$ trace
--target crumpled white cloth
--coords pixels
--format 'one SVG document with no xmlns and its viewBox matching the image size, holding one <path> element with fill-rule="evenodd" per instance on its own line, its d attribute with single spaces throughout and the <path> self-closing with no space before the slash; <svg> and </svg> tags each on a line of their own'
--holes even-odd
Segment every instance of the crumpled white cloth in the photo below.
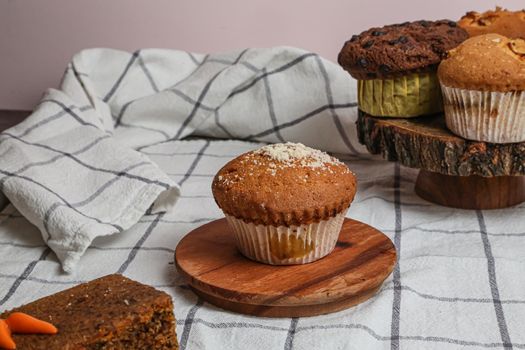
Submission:
<svg viewBox="0 0 525 350">
<path fill-rule="evenodd" d="M 119 146 L 135 157 L 130 147 L 139 149 L 166 173 L 174 183 L 181 184 L 181 195 L 172 211 L 164 213 L 147 213 L 134 225 L 120 234 L 96 238 L 86 251 L 74 274 L 61 274 L 59 262 L 35 227 L 11 204 L 0 212 L 0 312 L 92 279 L 117 272 L 166 292 L 173 297 L 180 350 L 221 349 L 235 350 L 256 349 L 308 350 L 313 349 L 525 349 L 525 277 L 525 205 L 499 210 L 461 210 L 430 204 L 413 193 L 417 170 L 356 153 L 365 151 L 358 146 L 355 131 L 355 82 L 337 66 L 306 52 L 294 49 L 278 48 L 268 50 L 251 50 L 222 55 L 203 56 L 174 51 L 145 50 L 135 54 L 106 50 L 85 51 L 75 58 L 66 75 L 61 92 L 52 92 L 50 96 L 63 102 L 78 116 L 114 137 L 99 142 L 111 142 L 93 163 L 102 168 L 107 149 Z M 375 227 L 390 237 L 396 245 L 399 260 L 394 271 L 374 297 L 354 307 L 332 314 L 306 318 L 263 318 L 232 313 L 203 302 L 188 288 L 173 264 L 175 246 L 188 232 L 223 215 L 213 200 L 210 184 L 215 173 L 229 160 L 264 143 L 196 137 L 186 140 L 161 141 L 190 135 L 240 138 L 272 142 L 282 138 L 341 153 L 335 155 L 346 162 L 358 177 L 358 190 L 347 216 Z M 24 139 L 59 147 L 62 140 L 56 130 L 71 130 L 67 125 L 81 125 L 74 117 L 53 102 L 45 102 L 39 108 L 56 108 L 18 128 L 16 132 L 34 128 Z M 47 179 L 44 172 L 50 172 L 62 180 L 52 188 L 73 204 L 91 198 L 91 191 L 83 197 L 67 191 L 70 183 L 93 189 L 92 172 L 75 165 L 79 173 L 65 171 L 76 161 L 66 157 L 57 163 L 30 168 L 35 179 Z M 39 224 L 50 205 L 37 203 L 24 207 L 16 203 L 24 215 Z M 105 206 L 107 216 L 123 206 L 118 201 L 128 194 L 111 191 L 120 181 L 101 191 L 115 207 Z M 19 150 L 20 159 L 29 157 L 34 148 L 12 143 L 13 150 L 1 145 L 1 155 Z M 97 208 L 88 204 L 76 209 L 89 214 Z M 50 150 L 42 162 L 60 155 Z M 82 148 L 88 140 L 68 150 L 72 153 Z M 221 85 L 232 90 L 228 93 L 221 91 Z M 0 155 L 1 170 L 6 165 Z"/>
<path fill-rule="evenodd" d="M 26 218 L 39 229 L 46 244 L 55 252 L 65 271 L 72 272 L 86 249 L 96 237 L 110 235 L 128 229 L 147 212 L 151 214 L 168 211 L 173 207 L 179 195 L 179 186 L 141 152 L 145 147 L 193 136 L 263 141 L 267 142 L 296 141 L 328 151 L 356 154 L 362 150 L 355 137 L 356 95 L 354 81 L 338 66 L 312 53 L 293 48 L 280 47 L 268 49 L 250 49 L 218 55 L 201 55 L 172 50 L 142 50 L 131 53 L 108 49 L 93 49 L 79 52 L 67 67 L 60 90 L 49 90 L 30 117 L 20 124 L 0 134 L 0 189 Z"/>
</svg>

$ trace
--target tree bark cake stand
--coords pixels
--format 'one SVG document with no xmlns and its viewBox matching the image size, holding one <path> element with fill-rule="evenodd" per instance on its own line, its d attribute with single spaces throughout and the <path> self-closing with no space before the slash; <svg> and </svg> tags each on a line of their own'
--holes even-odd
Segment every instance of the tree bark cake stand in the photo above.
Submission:
<svg viewBox="0 0 525 350">
<path fill-rule="evenodd" d="M 352 219 L 345 219 L 334 251 L 325 257 L 312 263 L 299 265 L 276 266 L 256 262 L 244 257 L 237 249 L 234 235 L 225 219 L 219 219 L 204 225 L 187 234 L 176 247 L 175 262 L 178 271 L 196 294 L 204 300 L 221 308 L 240 313 L 269 317 L 298 317 L 319 315 L 339 311 L 363 302 L 373 296 L 379 289 L 384 280 L 391 274 L 396 262 L 396 253 L 394 245 L 388 237 L 373 227 Z"/>
<path fill-rule="evenodd" d="M 495 144 L 467 140 L 453 134 L 446 128 L 444 116 L 440 114 L 407 119 L 403 118 L 385 118 L 373 117 L 359 110 L 357 130 L 360 143 L 364 144 L 371 154 L 382 154 L 384 158 L 390 161 L 396 161 L 405 166 L 420 169 L 414 191 L 422 198 L 431 202 L 446 206 L 467 209 L 492 209 L 509 207 L 525 201 L 525 143 Z"/>
</svg>

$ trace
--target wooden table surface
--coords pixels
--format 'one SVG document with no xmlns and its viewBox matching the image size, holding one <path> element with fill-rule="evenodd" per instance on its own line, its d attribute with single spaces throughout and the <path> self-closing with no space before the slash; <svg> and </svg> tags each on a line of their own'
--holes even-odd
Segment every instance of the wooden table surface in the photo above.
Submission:
<svg viewBox="0 0 525 350">
<path fill-rule="evenodd" d="M 29 111 L 20 111 L 4 110 L 0 110 L 0 132 L 20 122 L 32 112 Z"/>
</svg>

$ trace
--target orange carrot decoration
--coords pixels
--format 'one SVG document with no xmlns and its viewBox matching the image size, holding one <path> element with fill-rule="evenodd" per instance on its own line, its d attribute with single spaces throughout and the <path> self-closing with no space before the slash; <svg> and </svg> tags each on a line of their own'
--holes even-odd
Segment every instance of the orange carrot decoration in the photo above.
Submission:
<svg viewBox="0 0 525 350">
<path fill-rule="evenodd" d="M 16 345 L 11 336 L 11 331 L 8 325 L 4 320 L 0 319 L 0 348 L 9 350 L 13 350 L 16 349 Z"/>
<path fill-rule="evenodd" d="M 13 333 L 32 334 L 56 334 L 58 331 L 56 327 L 50 323 L 37 319 L 24 313 L 18 312 L 14 312 L 7 317 L 6 322 L 9 328 Z"/>
</svg>

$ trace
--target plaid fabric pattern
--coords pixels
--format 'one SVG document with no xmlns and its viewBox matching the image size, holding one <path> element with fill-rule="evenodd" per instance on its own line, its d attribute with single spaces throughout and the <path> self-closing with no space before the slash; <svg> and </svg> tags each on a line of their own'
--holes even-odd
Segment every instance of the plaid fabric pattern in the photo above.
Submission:
<svg viewBox="0 0 525 350">
<path fill-rule="evenodd" d="M 317 62 L 322 61 L 330 78 L 321 92 L 309 96 L 315 103 L 306 110 L 283 114 L 279 106 L 282 96 L 275 92 L 273 79 L 287 70 L 257 79 L 279 68 L 268 64 L 235 89 L 251 86 L 257 105 L 243 109 L 235 102 L 203 93 L 210 81 L 203 78 L 193 92 L 181 88 L 182 94 L 168 93 L 178 99 L 176 105 L 188 105 L 183 114 L 174 109 L 163 116 L 170 124 L 162 123 L 163 113 L 172 102 L 162 100 L 154 90 L 164 91 L 169 82 L 162 82 L 155 73 L 158 66 L 146 50 L 133 55 L 103 51 L 90 52 L 102 62 L 114 54 L 121 56 L 119 69 L 100 67 L 98 79 L 84 81 L 82 91 L 104 91 L 88 106 L 94 106 L 103 128 L 122 144 L 138 148 L 169 177 L 170 182 L 181 184 L 181 195 L 173 211 L 153 213 L 148 212 L 132 227 L 119 234 L 97 237 L 86 251 L 74 275 L 61 274 L 59 262 L 43 239 L 37 226 L 33 226 L 13 205 L 8 205 L 0 214 L 0 309 L 4 310 L 106 274 L 118 272 L 167 292 L 174 297 L 178 337 L 182 349 L 442 349 L 525 348 L 525 336 L 521 329 L 525 307 L 525 279 L 520 277 L 524 268 L 525 206 L 489 211 L 466 211 L 432 205 L 414 195 L 413 186 L 417 171 L 364 155 L 357 144 L 352 124 L 355 116 L 355 91 L 335 92 L 334 80 L 341 79 L 343 87 L 352 83 L 337 68 L 314 55 L 303 58 L 320 67 Z M 173 265 L 174 248 L 185 234 L 202 224 L 223 216 L 211 196 L 210 183 L 215 172 L 231 158 L 261 145 L 258 141 L 269 142 L 278 141 L 280 137 L 327 149 L 346 162 L 358 176 L 359 190 L 348 215 L 378 228 L 390 237 L 398 248 L 399 264 L 375 297 L 349 310 L 318 317 L 286 319 L 257 318 L 227 312 L 201 301 L 183 283 Z M 210 65 L 228 67 L 242 63 L 241 52 L 223 56 L 200 56 L 177 52 L 158 52 L 155 59 L 168 61 L 169 53 L 187 61 L 207 72 L 202 61 L 207 57 Z M 119 89 L 127 90 L 137 101 L 154 99 L 152 113 L 143 106 L 119 97 Z M 127 78 L 129 73 L 138 80 L 140 71 L 142 84 L 150 89 L 151 96 L 134 88 Z M 78 70 L 74 79 L 66 73 L 65 86 L 82 81 Z M 230 106 L 233 114 L 219 112 L 218 117 L 214 110 L 217 106 Z M 239 140 L 219 140 L 209 137 L 227 137 L 220 125 Z M 117 85 L 94 86 L 95 82 L 110 80 L 109 75 Z M 115 126 L 126 103 L 120 121 L 133 127 Z M 179 77 L 189 83 L 193 71 Z M 182 140 L 178 138 L 190 135 L 201 137 Z M 324 81 L 322 71 L 317 71 L 316 77 Z M 332 87 L 332 101 L 329 97 L 327 86 Z M 191 121 L 184 122 L 195 108 Z M 317 105 L 322 97 L 325 107 Z M 110 118 L 109 123 L 104 116 L 104 110 Z"/>
</svg>

